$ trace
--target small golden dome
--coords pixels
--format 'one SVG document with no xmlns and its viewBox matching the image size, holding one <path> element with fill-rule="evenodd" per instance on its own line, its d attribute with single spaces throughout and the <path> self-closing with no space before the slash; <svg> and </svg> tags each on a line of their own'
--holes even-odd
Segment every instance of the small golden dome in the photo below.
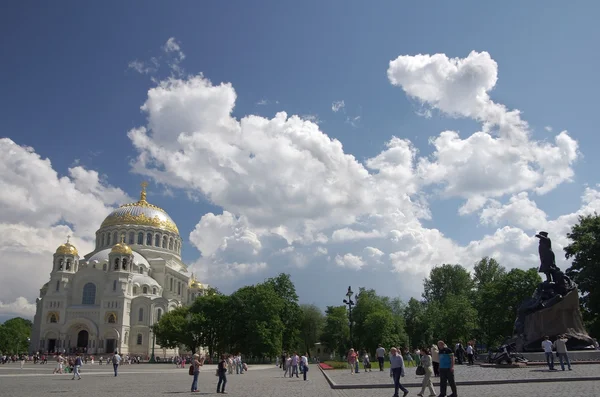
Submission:
<svg viewBox="0 0 600 397">
<path fill-rule="evenodd" d="M 69 255 L 78 256 L 78 252 L 75 246 L 71 244 L 70 245 L 69 239 L 70 241 L 70 236 L 67 237 L 67 241 L 66 243 L 61 245 L 57 248 L 56 253 L 58 255 Z"/>
<path fill-rule="evenodd" d="M 118 243 L 113 246 L 111 250 L 111 253 L 123 255 L 131 255 L 132 253 L 132 249 L 123 241 L 120 243 Z"/>
</svg>

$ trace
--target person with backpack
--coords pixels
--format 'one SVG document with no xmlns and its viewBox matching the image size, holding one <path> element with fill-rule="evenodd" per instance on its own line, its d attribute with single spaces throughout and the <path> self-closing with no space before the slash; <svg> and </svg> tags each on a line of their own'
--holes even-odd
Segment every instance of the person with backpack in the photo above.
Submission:
<svg viewBox="0 0 600 397">
<path fill-rule="evenodd" d="M 226 355 L 222 354 L 221 359 L 218 364 L 217 370 L 218 380 L 217 389 L 217 393 L 226 394 L 225 390 L 225 386 L 227 382 L 227 378 L 226 374 L 227 372 L 227 368 Z"/>
<path fill-rule="evenodd" d="M 118 368 L 120 363 L 122 359 L 120 355 L 119 355 L 117 351 L 116 350 L 112 358 L 112 362 L 114 370 L 114 376 L 117 377 L 118 375 Z"/>
<path fill-rule="evenodd" d="M 78 380 L 81 380 L 80 371 L 80 369 L 83 363 L 82 364 L 82 360 L 80 354 L 78 353 L 74 362 L 74 368 L 72 380 L 75 380 L 76 375 L 78 378 Z"/>
</svg>

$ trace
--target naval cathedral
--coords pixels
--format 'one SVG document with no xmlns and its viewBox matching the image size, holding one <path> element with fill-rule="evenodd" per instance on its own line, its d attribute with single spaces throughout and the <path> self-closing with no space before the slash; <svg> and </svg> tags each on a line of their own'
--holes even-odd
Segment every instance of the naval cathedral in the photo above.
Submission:
<svg viewBox="0 0 600 397">
<path fill-rule="evenodd" d="M 77 248 L 68 241 L 58 247 L 53 257 L 50 281 L 43 285 L 36 303 L 36 311 L 31 339 L 31 351 L 100 354 L 118 351 L 122 353 L 149 357 L 154 347 L 156 356 L 169 357 L 177 353 L 177 349 L 166 349 L 154 344 L 151 328 L 163 314 L 179 306 L 191 304 L 196 297 L 204 294 L 208 286 L 200 283 L 187 271 L 187 267 L 181 260 L 182 241 L 177 226 L 164 210 L 146 201 L 146 183 L 143 183 L 140 201 L 123 205 L 107 216 L 96 233 L 95 250 L 80 258 Z"/>
</svg>

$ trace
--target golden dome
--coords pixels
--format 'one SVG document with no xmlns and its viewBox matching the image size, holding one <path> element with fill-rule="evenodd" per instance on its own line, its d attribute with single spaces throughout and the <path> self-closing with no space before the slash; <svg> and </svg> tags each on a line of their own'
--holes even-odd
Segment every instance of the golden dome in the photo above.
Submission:
<svg viewBox="0 0 600 397">
<path fill-rule="evenodd" d="M 200 283 L 198 281 L 195 276 L 195 274 L 192 274 L 191 278 L 189 280 L 189 287 L 192 288 L 197 288 L 202 289 L 203 287 L 204 286 Z"/>
<path fill-rule="evenodd" d="M 129 246 L 122 241 L 121 243 L 118 243 L 113 246 L 111 250 L 111 253 L 123 255 L 131 255 L 133 251 L 132 250 Z"/>
<path fill-rule="evenodd" d="M 103 222 L 101 227 L 105 227 L 119 225 L 137 225 L 154 227 L 178 234 L 179 234 L 177 226 L 166 212 L 161 208 L 147 202 L 146 199 L 146 188 L 147 184 L 145 181 L 142 185 L 142 190 L 140 196 L 140 200 L 136 202 L 123 205 L 112 212 Z"/>
<path fill-rule="evenodd" d="M 70 241 L 70 236 L 67 237 L 67 242 L 64 244 L 60 245 L 57 249 L 55 254 L 60 255 L 69 255 L 78 256 L 78 252 L 75 246 L 71 244 L 70 245 L 69 239 Z"/>
</svg>

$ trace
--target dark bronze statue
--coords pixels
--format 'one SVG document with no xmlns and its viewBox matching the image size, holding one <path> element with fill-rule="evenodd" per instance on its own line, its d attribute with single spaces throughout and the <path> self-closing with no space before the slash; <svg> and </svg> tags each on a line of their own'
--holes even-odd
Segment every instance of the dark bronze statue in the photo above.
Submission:
<svg viewBox="0 0 600 397">
<path fill-rule="evenodd" d="M 538 272 L 546 274 L 546 280 L 538 285 L 531 298 L 524 300 L 518 309 L 517 316 L 514 326 L 513 336 L 508 342 L 516 343 L 517 348 L 524 351 L 539 350 L 541 341 L 545 335 L 555 336 L 565 334 L 569 336 L 569 349 L 587 349 L 591 344 L 591 339 L 585 330 L 579 306 L 579 298 L 576 284 L 557 267 L 555 261 L 555 255 L 552 250 L 551 241 L 548 237 L 548 233 L 542 231 L 535 235 L 539 240 L 539 247 L 540 265 Z"/>
<path fill-rule="evenodd" d="M 539 255 L 541 264 L 540 265 L 538 272 L 546 274 L 546 282 L 558 281 L 552 278 L 556 268 L 555 259 L 555 255 L 552 250 L 551 241 L 548 237 L 548 233 L 543 231 L 542 231 L 535 235 L 539 240 Z"/>
</svg>

